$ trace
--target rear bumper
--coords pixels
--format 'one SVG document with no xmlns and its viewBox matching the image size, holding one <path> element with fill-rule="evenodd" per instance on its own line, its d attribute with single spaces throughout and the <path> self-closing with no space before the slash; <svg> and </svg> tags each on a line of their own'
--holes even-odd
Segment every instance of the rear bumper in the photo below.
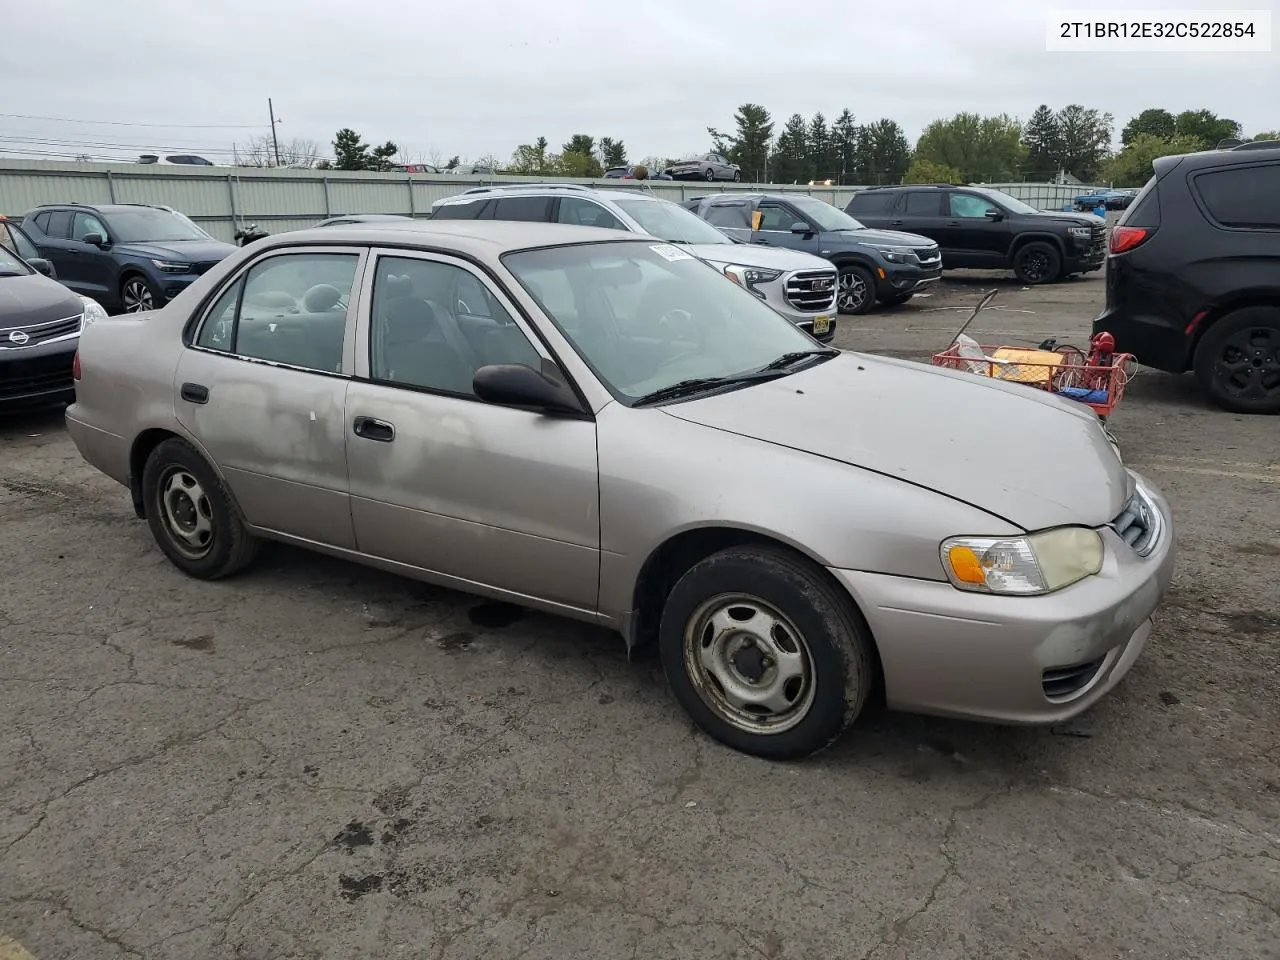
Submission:
<svg viewBox="0 0 1280 960">
<path fill-rule="evenodd" d="M 872 630 L 882 662 L 888 703 L 894 709 L 1015 724 L 1055 724 L 1083 712 L 1112 690 L 1134 664 L 1149 640 L 1152 616 L 1168 588 L 1175 563 L 1174 536 L 1165 500 L 1148 486 L 1166 522 L 1152 555 L 1141 558 L 1107 527 L 1103 532 L 1107 553 L 1101 573 L 1055 594 L 1039 597 L 1003 597 L 959 591 L 946 582 L 915 580 L 849 570 L 832 570 L 858 602 Z"/>
<path fill-rule="evenodd" d="M 1167 372 L 1182 373 L 1190 368 L 1191 336 L 1185 330 L 1160 317 L 1137 315 L 1123 308 L 1108 306 L 1092 323 L 1092 333 L 1109 332 L 1114 336 L 1117 351 L 1133 354 L 1142 365 Z"/>
<path fill-rule="evenodd" d="M 0 348 L 0 407 L 7 409 L 39 406 L 74 400 L 75 395 L 72 374 L 72 364 L 78 344 L 78 337 L 20 349 Z"/>
<path fill-rule="evenodd" d="M 87 423 L 76 405 L 72 404 L 66 411 L 65 420 L 68 433 L 77 450 L 85 461 L 111 478 L 127 486 L 129 482 L 129 447 L 124 438 Z"/>
</svg>

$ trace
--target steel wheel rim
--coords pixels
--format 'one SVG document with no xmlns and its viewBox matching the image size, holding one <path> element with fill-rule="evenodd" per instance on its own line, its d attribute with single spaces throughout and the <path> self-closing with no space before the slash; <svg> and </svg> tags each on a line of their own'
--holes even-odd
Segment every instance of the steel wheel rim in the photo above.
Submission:
<svg viewBox="0 0 1280 960">
<path fill-rule="evenodd" d="M 685 672 L 701 700 L 718 718 L 744 733 L 774 735 L 790 730 L 804 720 L 813 705 L 816 691 L 812 656 L 803 635 L 789 618 L 760 598 L 745 594 L 720 594 L 702 603 L 687 620 L 683 641 Z"/>
<path fill-rule="evenodd" d="M 1214 363 L 1214 373 L 1222 388 L 1233 397 L 1244 400 L 1270 400 L 1280 395 L 1280 329 L 1267 325 L 1239 329 L 1225 340 Z"/>
<path fill-rule="evenodd" d="M 132 279 L 125 284 L 123 295 L 124 305 L 126 312 L 142 312 L 153 308 L 153 298 L 149 287 L 144 280 Z"/>
<path fill-rule="evenodd" d="M 840 274 L 839 285 L 840 290 L 838 304 L 841 309 L 854 311 L 865 303 L 868 291 L 866 282 L 860 275 L 852 271 Z"/>
<path fill-rule="evenodd" d="M 185 557 L 191 560 L 198 560 L 208 555 L 213 548 L 215 540 L 215 530 L 212 504 L 198 479 L 185 467 L 173 466 L 165 470 L 157 484 L 159 515 L 170 543 Z"/>
<path fill-rule="evenodd" d="M 1023 273 L 1029 281 L 1033 282 L 1043 279 L 1048 271 L 1048 257 L 1044 252 L 1035 251 L 1023 256 Z"/>
</svg>

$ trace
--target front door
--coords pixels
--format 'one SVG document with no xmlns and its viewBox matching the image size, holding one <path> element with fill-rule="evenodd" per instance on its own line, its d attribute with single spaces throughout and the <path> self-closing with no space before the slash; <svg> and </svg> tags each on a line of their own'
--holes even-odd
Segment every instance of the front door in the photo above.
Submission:
<svg viewBox="0 0 1280 960">
<path fill-rule="evenodd" d="M 249 524 L 313 542 L 349 549 L 355 548 L 347 481 L 345 404 L 351 370 L 351 294 L 362 264 L 362 254 L 347 248 L 291 249 L 260 258 L 230 281 L 213 302 L 197 331 L 195 343 L 181 358 L 174 384 L 176 414 L 220 468 Z"/>
<path fill-rule="evenodd" d="M 948 243 L 960 256 L 955 256 L 947 249 L 943 250 L 944 263 L 957 266 L 988 267 L 1004 267 L 1012 233 L 1006 215 L 991 201 L 977 194 L 954 191 L 947 194 L 947 221 Z"/>
<path fill-rule="evenodd" d="M 521 363 L 537 367 L 546 353 L 491 281 L 470 265 L 448 257 L 385 252 L 379 256 L 364 280 L 356 361 L 358 376 L 347 392 L 346 425 L 352 515 L 361 552 L 429 571 L 463 588 L 480 585 L 556 606 L 594 612 L 599 595 L 599 496 L 595 422 L 483 403 L 470 387 L 476 370 L 486 364 Z"/>
<path fill-rule="evenodd" d="M 815 226 L 790 205 L 775 201 L 763 201 L 757 206 L 752 243 L 788 248 L 813 253 L 821 244 Z"/>
<path fill-rule="evenodd" d="M 77 292 L 92 297 L 100 302 L 111 303 L 120 293 L 114 289 L 115 267 L 112 257 L 104 248 L 112 242 L 106 226 L 96 214 L 84 212 L 75 212 L 73 219 L 68 255 L 73 263 Z M 85 241 L 85 237 L 95 235 L 101 238 L 104 246 L 93 245 Z"/>
</svg>

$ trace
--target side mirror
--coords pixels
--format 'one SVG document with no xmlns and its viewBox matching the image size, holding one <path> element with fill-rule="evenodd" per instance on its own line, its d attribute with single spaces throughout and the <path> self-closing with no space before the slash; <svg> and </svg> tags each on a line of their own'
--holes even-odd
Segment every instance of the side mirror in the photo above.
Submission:
<svg viewBox="0 0 1280 960">
<path fill-rule="evenodd" d="M 103 247 L 106 243 L 105 239 L 100 233 L 89 233 L 83 237 L 83 242 L 98 247 Z"/>
<path fill-rule="evenodd" d="M 52 279 L 56 279 L 56 272 L 53 265 L 49 260 L 42 258 L 32 258 L 25 261 L 30 267 L 43 275 Z"/>
<path fill-rule="evenodd" d="M 794 234 L 802 234 L 807 235 L 812 232 L 811 228 L 808 224 L 797 222 L 792 224 L 791 231 Z"/>
<path fill-rule="evenodd" d="M 507 406 L 530 407 L 550 412 L 581 414 L 585 412 L 578 398 L 555 365 L 545 360 L 541 371 L 524 364 L 495 364 L 480 367 L 473 376 L 473 391 L 478 398 L 486 402 Z"/>
<path fill-rule="evenodd" d="M 997 222 L 1004 219 L 1004 214 L 997 210 L 987 210 L 985 214 L 985 218 L 993 222 Z"/>
</svg>

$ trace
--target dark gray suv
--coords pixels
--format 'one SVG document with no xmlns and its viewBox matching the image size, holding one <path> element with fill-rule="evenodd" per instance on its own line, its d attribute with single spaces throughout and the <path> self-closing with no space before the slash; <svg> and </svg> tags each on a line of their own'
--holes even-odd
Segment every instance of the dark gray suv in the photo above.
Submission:
<svg viewBox="0 0 1280 960">
<path fill-rule="evenodd" d="M 837 266 L 839 277 L 838 310 L 845 314 L 865 314 L 878 303 L 889 305 L 903 304 L 925 285 L 941 277 L 942 259 L 937 243 L 923 236 L 892 231 L 872 230 L 830 204 L 807 195 L 734 193 L 705 196 L 686 201 L 683 205 L 730 236 L 757 245 L 783 247 L 823 257 Z"/>
</svg>

